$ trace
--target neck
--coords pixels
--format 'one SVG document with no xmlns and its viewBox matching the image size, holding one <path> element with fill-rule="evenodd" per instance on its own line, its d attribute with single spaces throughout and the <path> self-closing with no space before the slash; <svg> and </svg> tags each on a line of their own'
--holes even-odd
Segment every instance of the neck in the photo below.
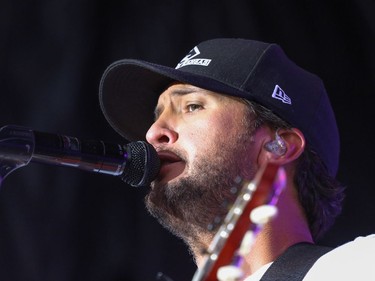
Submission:
<svg viewBox="0 0 375 281">
<path fill-rule="evenodd" d="M 273 261 L 289 247 L 300 242 L 313 242 L 310 231 L 303 212 L 302 208 L 296 199 L 295 188 L 288 185 L 281 195 L 277 205 L 278 209 L 278 216 L 264 227 L 257 237 L 250 252 L 245 258 L 242 265 L 244 276 L 248 276 L 252 274 L 264 265 Z M 198 267 L 200 268 L 203 266 L 204 258 L 202 254 L 201 247 L 194 247 L 190 244 L 192 250 Z M 213 237 L 209 239 L 207 235 L 204 240 L 202 238 L 200 245 L 205 245 L 206 249 Z"/>
</svg>

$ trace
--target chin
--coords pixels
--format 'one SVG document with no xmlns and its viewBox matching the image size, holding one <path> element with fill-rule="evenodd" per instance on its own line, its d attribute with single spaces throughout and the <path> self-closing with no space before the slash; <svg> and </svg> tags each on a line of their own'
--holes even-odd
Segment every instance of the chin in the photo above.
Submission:
<svg viewBox="0 0 375 281">
<path fill-rule="evenodd" d="M 158 177 L 151 183 L 151 187 L 154 188 L 156 188 L 161 185 L 166 185 L 171 184 L 176 185 L 176 184 L 181 178 L 186 177 L 187 172 L 186 171 L 185 169 L 181 170 L 170 171 L 167 173 L 160 173 Z"/>
</svg>

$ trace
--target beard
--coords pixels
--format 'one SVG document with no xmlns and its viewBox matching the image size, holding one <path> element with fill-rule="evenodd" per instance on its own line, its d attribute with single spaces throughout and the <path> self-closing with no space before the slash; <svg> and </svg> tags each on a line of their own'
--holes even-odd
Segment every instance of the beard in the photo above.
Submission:
<svg viewBox="0 0 375 281">
<path fill-rule="evenodd" d="M 188 174 L 164 184 L 159 184 L 157 181 L 152 183 L 152 188 L 145 200 L 146 206 L 150 214 L 156 218 L 162 225 L 175 235 L 181 238 L 193 249 L 201 248 L 205 242 L 201 239 L 207 239 L 211 240 L 219 227 L 222 220 L 228 212 L 229 208 L 236 198 L 238 191 L 242 188 L 240 179 L 252 179 L 255 173 L 255 167 L 251 167 L 250 162 L 249 145 L 243 146 L 253 140 L 249 133 L 238 137 L 237 143 L 241 144 L 233 146 L 227 142 L 223 141 L 218 144 L 215 144 L 216 150 L 204 153 L 196 159 L 193 164 L 188 165 Z M 179 155 L 183 154 L 173 151 Z"/>
</svg>

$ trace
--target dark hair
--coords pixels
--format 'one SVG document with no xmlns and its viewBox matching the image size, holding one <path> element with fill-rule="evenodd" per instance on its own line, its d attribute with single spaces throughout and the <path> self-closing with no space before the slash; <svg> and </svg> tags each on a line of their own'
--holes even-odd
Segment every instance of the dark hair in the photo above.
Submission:
<svg viewBox="0 0 375 281">
<path fill-rule="evenodd" d="M 307 141 L 305 149 L 299 158 L 296 167 L 296 172 L 294 178 L 294 182 L 296 186 L 300 203 L 304 209 L 313 238 L 316 242 L 334 223 L 336 217 L 341 213 L 342 205 L 344 197 L 344 187 L 334 178 L 329 175 L 326 167 L 318 155 L 311 148 Z M 292 126 L 277 116 L 270 110 L 258 104 L 244 100 L 250 105 L 250 109 L 255 115 L 255 119 L 253 125 L 256 128 L 266 125 L 273 129 L 284 128 L 289 130 Z"/>
</svg>

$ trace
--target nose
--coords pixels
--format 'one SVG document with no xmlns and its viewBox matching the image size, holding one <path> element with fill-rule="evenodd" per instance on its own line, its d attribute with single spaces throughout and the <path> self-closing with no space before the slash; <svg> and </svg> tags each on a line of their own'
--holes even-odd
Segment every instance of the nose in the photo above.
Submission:
<svg viewBox="0 0 375 281">
<path fill-rule="evenodd" d="M 171 144 L 177 141 L 178 137 L 178 133 L 174 130 L 172 126 L 167 124 L 167 122 L 160 119 L 159 119 L 153 123 L 149 129 L 146 134 L 146 140 L 155 147 L 157 147 L 161 145 L 162 144 Z"/>
</svg>

